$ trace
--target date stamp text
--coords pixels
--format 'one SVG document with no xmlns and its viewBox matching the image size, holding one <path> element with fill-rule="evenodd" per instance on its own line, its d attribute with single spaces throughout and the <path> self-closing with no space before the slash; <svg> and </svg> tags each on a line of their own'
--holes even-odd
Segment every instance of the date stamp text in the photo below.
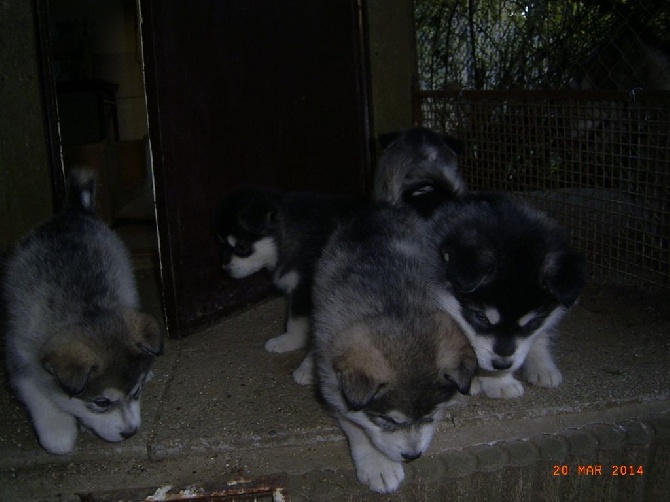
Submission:
<svg viewBox="0 0 670 502">
<path fill-rule="evenodd" d="M 570 466 L 563 464 L 563 465 L 553 465 L 553 476 L 569 476 L 573 475 L 582 476 L 621 476 L 619 477 L 643 476 L 645 472 L 644 465 L 606 465 L 594 464 Z"/>
</svg>

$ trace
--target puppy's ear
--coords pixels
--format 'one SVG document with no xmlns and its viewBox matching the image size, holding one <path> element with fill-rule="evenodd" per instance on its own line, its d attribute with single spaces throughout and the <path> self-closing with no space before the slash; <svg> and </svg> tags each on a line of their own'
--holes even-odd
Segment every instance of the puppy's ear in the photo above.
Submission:
<svg viewBox="0 0 670 502">
<path fill-rule="evenodd" d="M 396 132 L 385 133 L 378 135 L 378 140 L 382 148 L 382 149 L 386 149 L 402 135 L 402 131 L 394 131 Z"/>
<path fill-rule="evenodd" d="M 449 135 L 445 133 L 441 133 L 441 137 L 444 142 L 451 150 L 458 155 L 462 154 L 464 150 L 464 143 L 459 139 Z"/>
<path fill-rule="evenodd" d="M 64 341 L 59 337 L 59 341 L 50 342 L 42 349 L 40 360 L 43 367 L 56 378 L 61 387 L 71 396 L 79 395 L 85 388 L 91 376 L 99 367 L 99 362 L 93 350 L 83 342 L 69 338 Z"/>
<path fill-rule="evenodd" d="M 554 252 L 548 253 L 545 258 L 545 262 L 541 275 L 540 282 L 564 307 L 568 308 L 576 301 L 585 285 L 586 281 L 586 265 L 583 256 L 575 251 L 569 250 L 568 251 Z"/>
<path fill-rule="evenodd" d="M 341 392 L 349 407 L 356 411 L 363 409 L 374 399 L 381 396 L 390 378 L 390 371 L 386 360 L 378 349 L 371 342 L 368 326 L 362 323 L 357 323 L 340 334 L 337 339 L 334 347 L 339 354 L 334 358 L 333 365 L 339 384 Z"/>
<path fill-rule="evenodd" d="M 163 354 L 164 347 L 163 340 L 163 334 L 157 321 L 150 315 L 144 313 L 128 310 L 126 316 L 131 332 L 133 345 L 141 351 L 153 356 L 158 356 Z"/>
<path fill-rule="evenodd" d="M 342 394 L 350 408 L 356 412 L 366 407 L 380 392 L 385 387 L 385 383 L 380 383 L 360 369 L 353 368 L 349 368 L 338 371 L 336 370 Z"/>
<path fill-rule="evenodd" d="M 447 280 L 451 283 L 456 291 L 463 293 L 471 293 L 490 283 L 495 272 L 496 257 L 495 252 L 485 241 L 469 245 L 455 239 L 444 241 L 440 249 L 441 257 L 446 267 Z"/>
<path fill-rule="evenodd" d="M 444 377 L 447 381 L 453 383 L 461 394 L 465 395 L 469 394 L 472 380 L 475 375 L 477 367 L 476 357 L 465 357 L 462 361 L 458 368 L 445 372 Z"/>
<path fill-rule="evenodd" d="M 265 217 L 265 222 L 268 228 L 275 228 L 279 221 L 279 212 L 278 208 L 274 207 L 269 209 Z"/>
<path fill-rule="evenodd" d="M 475 375 L 478 366 L 475 353 L 465 336 L 449 314 L 441 312 L 435 315 L 439 333 L 439 341 L 437 353 L 437 365 L 446 381 L 456 387 L 461 394 L 469 394 L 471 381 Z"/>
</svg>

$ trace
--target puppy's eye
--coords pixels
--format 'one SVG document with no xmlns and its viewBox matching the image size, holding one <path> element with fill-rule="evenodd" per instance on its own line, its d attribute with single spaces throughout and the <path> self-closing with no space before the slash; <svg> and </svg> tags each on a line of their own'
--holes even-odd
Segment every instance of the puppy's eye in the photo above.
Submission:
<svg viewBox="0 0 670 502">
<path fill-rule="evenodd" d="M 378 418 L 387 423 L 394 425 L 400 425 L 400 423 L 394 419 L 389 416 L 384 416 L 382 415 L 378 417 Z"/>
<path fill-rule="evenodd" d="M 420 425 L 426 425 L 430 424 L 434 422 L 434 417 L 430 416 L 426 416 L 421 418 L 416 422 Z"/>
<path fill-rule="evenodd" d="M 387 432 L 394 432 L 403 427 L 407 424 L 402 423 L 387 415 L 383 415 L 371 414 L 369 416 L 371 421 L 377 425 L 382 431 Z"/>
<path fill-rule="evenodd" d="M 92 401 L 92 402 L 95 406 L 101 410 L 105 410 L 108 409 L 111 404 L 110 400 L 106 398 L 97 398 Z"/>
<path fill-rule="evenodd" d="M 491 323 L 485 312 L 484 312 L 477 310 L 470 310 L 470 313 L 473 317 L 476 322 L 482 326 L 489 326 Z"/>
</svg>

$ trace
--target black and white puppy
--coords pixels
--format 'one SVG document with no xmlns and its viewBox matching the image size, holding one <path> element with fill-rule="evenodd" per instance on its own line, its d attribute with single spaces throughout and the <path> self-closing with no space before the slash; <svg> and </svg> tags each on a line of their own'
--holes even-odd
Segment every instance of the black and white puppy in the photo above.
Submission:
<svg viewBox="0 0 670 502">
<path fill-rule="evenodd" d="M 312 310 L 312 282 L 315 265 L 328 238 L 337 225 L 346 220 L 366 204 L 364 200 L 352 197 L 296 192 L 282 192 L 273 189 L 256 187 L 236 189 L 223 198 L 214 214 L 214 230 L 222 246 L 222 266 L 231 277 L 239 279 L 265 269 L 273 274 L 273 284 L 290 297 L 285 333 L 267 341 L 265 349 L 271 352 L 285 352 L 303 348 L 307 345 L 310 329 L 310 317 Z"/>
<path fill-rule="evenodd" d="M 562 382 L 562 375 L 552 358 L 550 350 L 554 329 L 562 317 L 578 298 L 585 284 L 585 263 L 582 255 L 571 248 L 555 223 L 542 213 L 511 197 L 493 194 L 469 194 L 458 201 L 446 202 L 437 209 L 432 235 L 436 239 L 434 247 L 438 268 L 434 275 L 438 280 L 437 294 L 443 309 L 450 313 L 464 331 L 476 353 L 480 370 L 472 385 L 471 394 L 482 393 L 490 397 L 517 397 L 523 394 L 523 386 L 512 374 L 519 369 L 530 384 L 546 387 L 556 387 Z"/>
</svg>

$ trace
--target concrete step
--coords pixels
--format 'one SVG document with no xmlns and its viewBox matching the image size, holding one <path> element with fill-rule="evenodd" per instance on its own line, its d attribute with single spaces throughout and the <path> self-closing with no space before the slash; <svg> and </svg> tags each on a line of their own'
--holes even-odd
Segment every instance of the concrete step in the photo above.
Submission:
<svg viewBox="0 0 670 502">
<path fill-rule="evenodd" d="M 266 487 L 269 491 L 256 495 L 256 500 L 270 500 L 281 495 L 294 500 L 670 500 L 670 305 L 668 292 L 660 294 L 605 288 L 591 289 L 563 323 L 554 354 L 565 380 L 558 389 L 527 388 L 523 398 L 503 400 L 467 396 L 454 405 L 439 427 L 428 454 L 406 467 L 407 480 L 396 494 L 388 496 L 373 495 L 357 482 L 345 439 L 312 388 L 296 386 L 290 375 L 305 353 L 271 354 L 262 350 L 265 341 L 283 331 L 284 302 L 273 298 L 182 340 L 168 340 L 165 355 L 157 360 L 154 379 L 146 386 L 143 398 L 143 426 L 136 436 L 121 443 L 109 443 L 81 432 L 75 453 L 62 457 L 49 456 L 39 447 L 24 409 L 4 389 L 0 397 L 0 500 L 142 500 L 169 485 L 173 494 L 190 487 L 203 493 L 230 493 L 231 489 Z"/>
</svg>

